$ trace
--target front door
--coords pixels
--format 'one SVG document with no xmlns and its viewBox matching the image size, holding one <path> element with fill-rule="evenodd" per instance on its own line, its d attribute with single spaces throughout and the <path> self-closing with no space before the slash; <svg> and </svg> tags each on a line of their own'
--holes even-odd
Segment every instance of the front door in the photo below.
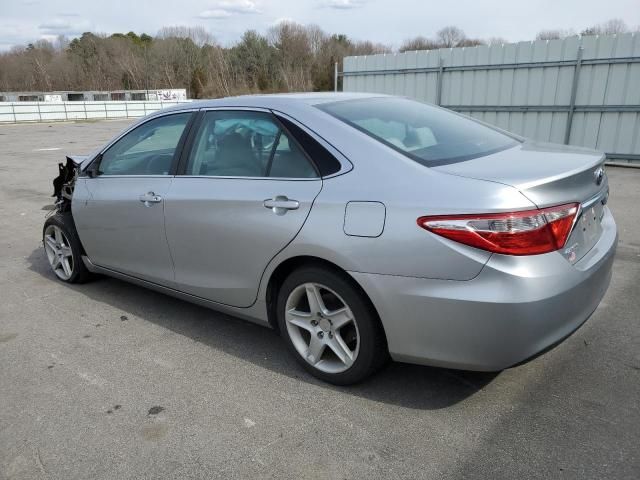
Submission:
<svg viewBox="0 0 640 480">
<path fill-rule="evenodd" d="M 77 179 L 72 204 L 72 212 L 81 241 L 90 260 L 96 265 L 161 284 L 171 285 L 174 273 L 164 228 L 164 203 L 174 177 L 171 174 L 180 141 L 190 117 L 190 112 L 162 116 L 146 122 L 124 135 L 101 154 L 97 168 L 90 167 L 94 174 Z"/>
<path fill-rule="evenodd" d="M 315 198 L 320 191 L 322 182 L 315 168 L 298 145 L 289 136 L 269 112 L 214 110 L 205 114 L 193 143 L 184 175 L 175 176 L 165 203 L 166 233 L 175 266 L 176 289 L 223 304 L 241 307 L 249 306 L 255 301 L 261 277 L 269 261 L 293 239 L 303 226 Z"/>
</svg>

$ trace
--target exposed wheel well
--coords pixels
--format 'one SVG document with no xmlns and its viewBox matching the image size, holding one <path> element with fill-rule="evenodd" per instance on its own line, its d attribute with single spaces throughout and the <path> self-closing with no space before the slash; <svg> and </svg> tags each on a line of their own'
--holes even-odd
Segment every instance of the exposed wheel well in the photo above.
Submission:
<svg viewBox="0 0 640 480">
<path fill-rule="evenodd" d="M 280 287 L 289 274 L 298 268 L 311 265 L 318 266 L 329 269 L 338 274 L 350 283 L 357 289 L 368 304 L 384 334 L 384 328 L 380 320 L 378 312 L 367 294 L 354 278 L 349 275 L 345 270 L 331 262 L 318 257 L 308 256 L 298 256 L 286 260 L 279 265 L 273 272 L 267 285 L 266 298 L 268 317 L 269 323 L 274 329 L 278 330 L 277 314 L 276 309 L 277 299 Z"/>
</svg>

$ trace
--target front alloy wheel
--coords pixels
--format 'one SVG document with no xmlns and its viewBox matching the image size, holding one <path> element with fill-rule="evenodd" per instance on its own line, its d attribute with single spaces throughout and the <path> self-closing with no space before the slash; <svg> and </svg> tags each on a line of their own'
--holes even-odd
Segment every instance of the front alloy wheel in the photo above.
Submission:
<svg viewBox="0 0 640 480">
<path fill-rule="evenodd" d="M 81 258 L 83 253 L 82 247 L 76 231 L 72 216 L 68 213 L 58 213 L 47 218 L 43 228 L 43 243 L 47 259 L 51 268 L 59 280 L 69 283 L 82 283 L 89 279 L 90 274 L 86 268 Z"/>
<path fill-rule="evenodd" d="M 72 277 L 74 266 L 74 260 L 71 245 L 69 240 L 61 228 L 55 225 L 48 225 L 45 230 L 44 235 L 44 245 L 48 260 L 53 271 L 62 280 L 67 281 Z"/>
</svg>

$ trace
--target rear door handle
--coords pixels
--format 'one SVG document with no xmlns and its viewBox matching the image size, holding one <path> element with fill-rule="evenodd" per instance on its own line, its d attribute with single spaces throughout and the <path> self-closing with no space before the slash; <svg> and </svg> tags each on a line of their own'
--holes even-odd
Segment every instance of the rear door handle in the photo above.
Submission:
<svg viewBox="0 0 640 480">
<path fill-rule="evenodd" d="M 277 215 L 284 215 L 287 211 L 291 210 L 295 210 L 299 208 L 300 204 L 297 200 L 289 199 L 288 197 L 279 195 L 271 199 L 266 199 L 263 203 L 264 207 L 270 209 Z"/>
<path fill-rule="evenodd" d="M 139 200 L 147 207 L 151 207 L 151 204 L 158 203 L 162 202 L 162 198 L 160 195 L 156 195 L 153 191 L 151 191 L 147 193 L 139 196 Z"/>
</svg>

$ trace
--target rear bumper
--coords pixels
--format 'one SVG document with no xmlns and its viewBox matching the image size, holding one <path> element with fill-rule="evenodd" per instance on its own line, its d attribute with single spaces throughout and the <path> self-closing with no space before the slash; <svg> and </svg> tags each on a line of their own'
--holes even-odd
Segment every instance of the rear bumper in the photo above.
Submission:
<svg viewBox="0 0 640 480">
<path fill-rule="evenodd" d="M 569 264 L 558 252 L 528 257 L 493 255 L 477 277 L 468 281 L 450 281 L 350 272 L 370 296 L 380 315 L 386 333 L 391 356 L 398 361 L 473 370 L 497 371 L 519 363 L 567 337 L 583 323 L 597 307 L 608 288 L 617 241 L 616 224 L 607 208 L 602 223 L 604 231 L 598 243 L 575 265 Z"/>
</svg>

